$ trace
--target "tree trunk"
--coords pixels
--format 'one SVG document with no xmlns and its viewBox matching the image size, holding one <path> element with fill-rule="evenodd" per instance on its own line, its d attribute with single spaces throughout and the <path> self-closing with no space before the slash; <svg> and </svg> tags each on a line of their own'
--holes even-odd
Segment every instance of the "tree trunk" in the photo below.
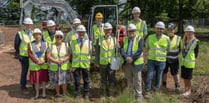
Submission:
<svg viewBox="0 0 209 103">
<path fill-rule="evenodd" d="M 181 0 L 179 0 L 179 12 L 178 25 L 178 34 L 182 36 L 183 36 L 183 15 L 182 17 L 183 13 L 183 1 Z"/>
</svg>

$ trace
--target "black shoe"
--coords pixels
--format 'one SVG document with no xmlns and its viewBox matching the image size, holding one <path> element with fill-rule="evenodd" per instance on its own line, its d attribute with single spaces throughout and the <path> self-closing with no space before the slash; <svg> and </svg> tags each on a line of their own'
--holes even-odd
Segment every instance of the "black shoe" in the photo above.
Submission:
<svg viewBox="0 0 209 103">
<path fill-rule="evenodd" d="M 43 96 L 40 98 L 45 99 L 46 99 L 46 96 Z"/>
</svg>

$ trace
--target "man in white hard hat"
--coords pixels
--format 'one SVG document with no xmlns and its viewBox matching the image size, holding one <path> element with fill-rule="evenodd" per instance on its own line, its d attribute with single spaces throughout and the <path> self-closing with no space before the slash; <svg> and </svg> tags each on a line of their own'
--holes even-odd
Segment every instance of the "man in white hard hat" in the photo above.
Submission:
<svg viewBox="0 0 209 103">
<path fill-rule="evenodd" d="M 155 34 L 149 35 L 146 41 L 146 48 L 148 51 L 148 59 L 147 66 L 148 64 L 147 77 L 146 83 L 145 90 L 146 88 L 145 98 L 149 97 L 148 96 L 148 94 L 151 89 L 152 81 L 154 73 L 156 73 L 155 76 L 156 76 L 155 85 L 155 89 L 157 92 L 160 88 L 160 87 L 162 76 L 163 71 L 165 67 L 166 61 L 166 55 L 168 50 L 169 52 L 170 46 L 170 41 L 169 37 L 164 34 L 165 24 L 161 21 L 160 21 L 155 24 Z"/>
<path fill-rule="evenodd" d="M 178 56 L 180 52 L 180 47 L 181 37 L 177 35 L 173 34 L 175 33 L 175 25 L 174 23 L 170 23 L 168 24 L 167 33 L 171 41 L 170 51 L 167 53 L 166 66 L 163 73 L 162 81 L 162 85 L 164 89 L 167 89 L 167 77 L 168 69 L 170 68 L 171 75 L 173 76 L 173 79 L 175 83 L 175 92 L 178 93 L 179 93 L 180 89 L 179 78 L 178 72 L 179 66 L 179 60 Z"/>
<path fill-rule="evenodd" d="M 76 99 L 79 99 L 81 96 L 80 79 L 81 75 L 82 75 L 84 82 L 84 91 L 85 99 L 89 99 L 89 86 L 90 82 L 89 78 L 90 60 L 91 45 L 89 39 L 85 38 L 86 30 L 84 26 L 83 25 L 79 25 L 76 29 L 76 30 L 78 34 L 78 38 L 74 39 L 71 41 L 72 65 L 71 65 L 73 69 L 73 73 L 75 80 L 75 89 Z"/>
<path fill-rule="evenodd" d="M 135 24 L 137 29 L 136 30 L 136 34 L 144 38 L 147 34 L 147 28 L 146 21 L 145 21 L 140 18 L 141 11 L 139 7 L 134 7 L 132 10 L 132 12 L 134 19 L 128 22 L 128 24 Z"/>
<path fill-rule="evenodd" d="M 27 79 L 27 74 L 29 65 L 27 49 L 28 49 L 28 44 L 35 39 L 33 38 L 32 34 L 34 33 L 32 32 L 33 28 L 33 22 L 31 18 L 25 18 L 23 22 L 24 26 L 24 29 L 20 31 L 17 32 L 19 33 L 17 33 L 15 38 L 14 47 L 16 51 L 16 53 L 21 64 L 21 72 L 20 87 L 22 91 L 23 94 L 27 94 L 28 92 L 26 87 Z"/>
<path fill-rule="evenodd" d="M 127 80 L 128 87 L 131 91 L 135 90 L 136 91 L 137 101 L 142 102 L 142 79 L 141 72 L 143 68 L 144 64 L 143 57 L 143 39 L 142 37 L 137 35 L 136 32 L 137 29 L 135 25 L 133 24 L 129 24 L 128 27 L 128 36 L 126 37 L 125 38 L 122 45 L 120 49 L 122 57 L 123 57 L 123 68 L 125 76 Z"/>
<path fill-rule="evenodd" d="M 48 44 L 55 43 L 55 38 L 54 37 L 56 29 L 56 25 L 54 21 L 52 20 L 48 20 L 47 24 L 47 28 L 48 30 L 44 32 L 43 33 L 43 40 L 47 42 Z"/>
<path fill-rule="evenodd" d="M 103 94 L 103 96 L 108 96 L 112 95 L 112 91 L 109 90 L 114 87 L 115 79 L 115 70 L 112 70 L 110 67 L 112 61 L 112 57 L 116 56 L 115 55 L 116 48 L 117 43 L 115 37 L 112 37 L 112 28 L 113 28 L 111 24 L 109 23 L 105 23 L 104 26 L 104 31 L 105 35 L 104 36 L 100 36 L 99 40 L 97 45 L 99 46 L 97 51 L 96 54 L 96 58 L 97 56 L 98 60 L 96 60 L 96 63 L 99 68 L 99 70 L 101 78 L 101 83 Z"/>
<path fill-rule="evenodd" d="M 75 18 L 73 22 L 73 29 L 68 33 L 67 34 L 66 39 L 65 37 L 65 42 L 70 44 L 71 40 L 74 40 L 78 38 L 78 33 L 77 35 L 76 29 L 80 24 L 81 26 L 81 22 L 80 19 L 76 18 Z"/>
<path fill-rule="evenodd" d="M 198 56 L 199 46 L 199 41 L 195 36 L 195 30 L 193 26 L 189 25 L 185 28 L 184 33 L 185 31 L 184 37 L 181 43 L 181 54 L 182 52 L 181 61 L 182 59 L 181 64 L 181 76 L 184 80 L 185 90 L 183 94 L 181 95 L 185 96 L 189 96 L 191 93 L 192 83 L 192 79 L 193 69 L 195 68 L 197 56 Z"/>
</svg>

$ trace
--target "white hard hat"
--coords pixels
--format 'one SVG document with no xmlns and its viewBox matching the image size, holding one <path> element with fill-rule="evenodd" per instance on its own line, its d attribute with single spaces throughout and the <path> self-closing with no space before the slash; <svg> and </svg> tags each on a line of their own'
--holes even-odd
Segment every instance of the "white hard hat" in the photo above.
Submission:
<svg viewBox="0 0 209 103">
<path fill-rule="evenodd" d="M 50 26 L 55 26 L 56 25 L 54 21 L 52 20 L 48 20 L 47 24 L 48 28 Z"/>
<path fill-rule="evenodd" d="M 61 35 L 59 36 L 64 36 L 63 32 L 59 30 L 58 29 L 55 33 L 55 36 Z"/>
<path fill-rule="evenodd" d="M 76 31 L 82 31 L 86 32 L 86 29 L 83 25 L 79 25 L 76 29 Z"/>
<path fill-rule="evenodd" d="M 136 30 L 136 26 L 133 24 L 129 24 L 128 27 L 128 31 L 131 30 Z"/>
<path fill-rule="evenodd" d="M 81 23 L 80 19 L 76 18 L 75 18 L 73 22 L 73 24 L 80 23 Z"/>
<path fill-rule="evenodd" d="M 195 32 L 195 30 L 193 26 L 189 25 L 185 28 L 184 32 L 185 31 L 190 31 Z"/>
<path fill-rule="evenodd" d="M 155 24 L 155 28 L 163 28 L 164 29 L 165 28 L 165 24 L 161 21 L 159 21 Z"/>
<path fill-rule="evenodd" d="M 107 22 L 107 23 L 104 24 L 104 29 L 112 29 L 112 25 L 111 24 Z"/>
<path fill-rule="evenodd" d="M 42 33 L 40 29 L 39 28 L 35 28 L 33 31 L 33 34 L 37 33 L 41 34 Z"/>
<path fill-rule="evenodd" d="M 132 10 L 132 14 L 135 13 L 141 13 L 141 11 L 139 7 L 134 7 Z"/>
<path fill-rule="evenodd" d="M 33 22 L 31 18 L 25 18 L 23 22 L 25 24 L 33 24 Z"/>
</svg>

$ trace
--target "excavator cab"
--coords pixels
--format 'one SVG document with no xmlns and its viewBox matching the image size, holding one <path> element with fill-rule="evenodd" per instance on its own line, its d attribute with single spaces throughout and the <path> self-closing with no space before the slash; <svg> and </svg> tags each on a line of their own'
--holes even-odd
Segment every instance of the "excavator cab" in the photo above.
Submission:
<svg viewBox="0 0 209 103">
<path fill-rule="evenodd" d="M 96 13 L 100 12 L 102 13 L 104 18 L 103 19 L 103 23 L 109 22 L 113 27 L 113 34 L 116 34 L 116 27 L 118 23 L 118 9 L 117 5 L 95 5 L 97 6 L 93 6 L 91 9 L 91 15 L 89 16 L 88 23 L 88 33 L 91 40 L 94 41 L 93 29 L 93 25 L 96 23 L 96 19 L 95 17 Z"/>
</svg>

